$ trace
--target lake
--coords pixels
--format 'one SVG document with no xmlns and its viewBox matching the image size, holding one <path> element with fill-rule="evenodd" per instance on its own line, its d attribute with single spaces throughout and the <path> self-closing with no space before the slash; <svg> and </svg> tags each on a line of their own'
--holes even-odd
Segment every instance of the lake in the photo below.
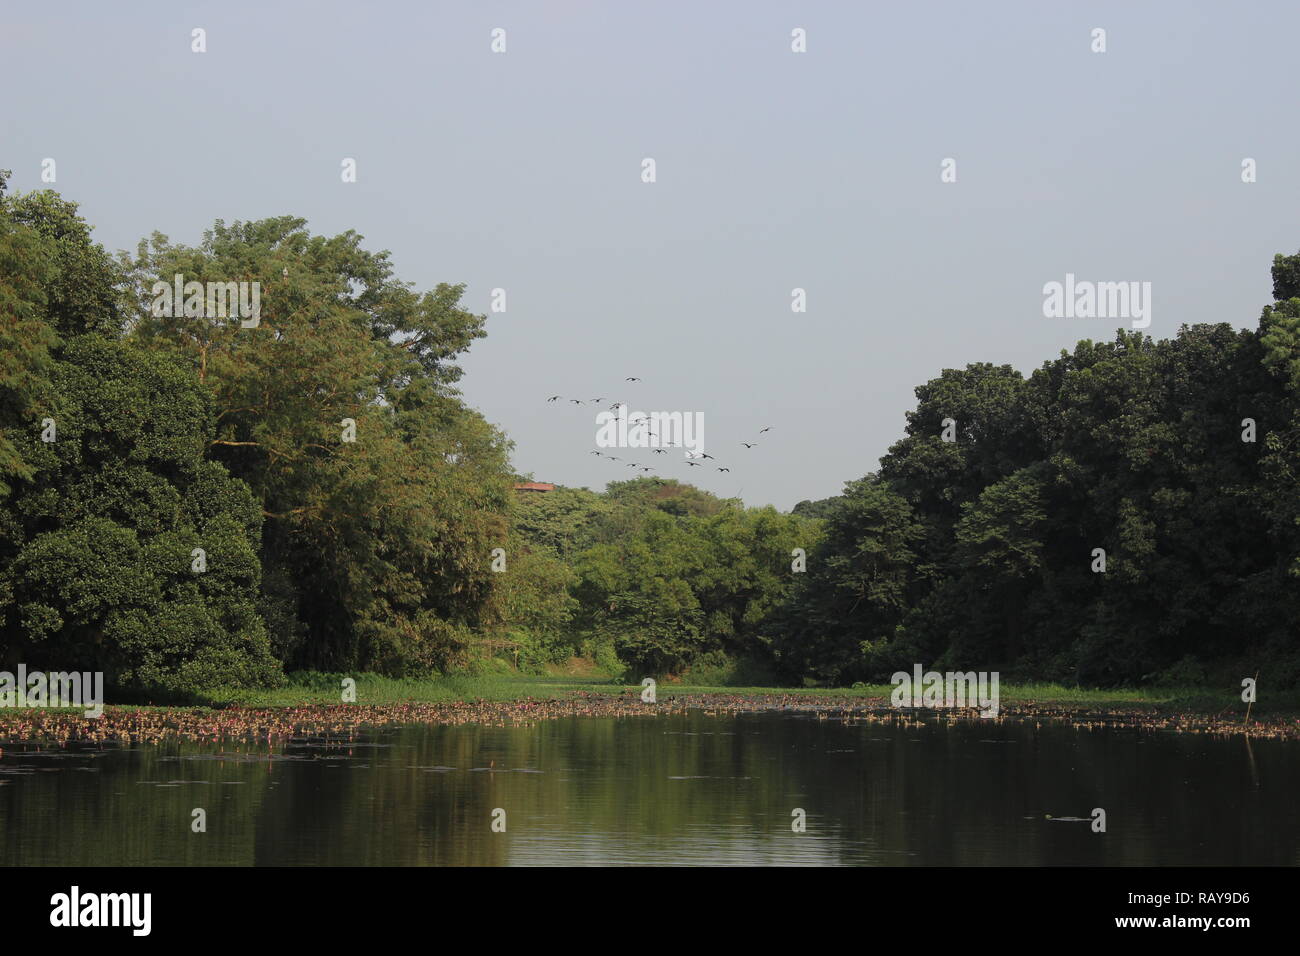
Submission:
<svg viewBox="0 0 1300 956">
<path fill-rule="evenodd" d="M 6 747 L 0 761 L 0 865 L 510 865 L 725 864 L 853 865 L 1297 865 L 1300 856 L 1300 751 L 1295 743 L 1123 729 L 1083 729 L 1007 721 L 909 726 L 818 719 L 816 715 L 764 713 L 714 717 L 697 710 L 662 716 L 603 718 L 566 717 L 526 727 L 401 725 L 342 742 L 308 738 L 285 746 L 173 743 L 90 750 Z M 1106 812 L 1106 833 L 1092 832 L 1093 808 Z M 207 832 L 191 832 L 194 809 L 205 811 Z M 807 830 L 793 833 L 794 810 L 803 810 Z M 504 811 L 505 833 L 492 829 L 497 810 Z"/>
</svg>

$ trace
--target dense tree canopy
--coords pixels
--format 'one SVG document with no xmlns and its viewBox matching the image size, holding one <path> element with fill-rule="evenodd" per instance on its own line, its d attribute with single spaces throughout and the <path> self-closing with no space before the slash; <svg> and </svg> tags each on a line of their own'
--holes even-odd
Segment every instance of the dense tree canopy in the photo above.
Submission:
<svg viewBox="0 0 1300 956">
<path fill-rule="evenodd" d="M 353 232 L 328 239 L 310 234 L 301 219 L 285 218 L 214 226 L 198 248 L 175 246 L 158 234 L 125 263 L 137 303 L 131 336 L 186 363 L 214 398 L 218 427 L 209 454 L 250 486 L 266 518 L 261 555 L 271 586 L 264 597 L 281 654 L 293 665 L 331 669 L 370 668 L 394 672 L 447 665 L 458 658 L 491 590 L 487 553 L 506 539 L 507 445 L 500 434 L 461 402 L 452 384 L 462 375 L 453 359 L 482 333 L 482 319 L 459 308 L 460 287 L 444 286 L 420 295 L 393 277 L 387 254 L 366 252 Z M 217 316 L 198 319 L 154 314 L 151 289 L 178 274 L 188 281 L 258 281 L 263 292 L 257 327 Z"/>
<path fill-rule="evenodd" d="M 796 547 L 810 548 L 818 532 L 814 521 L 767 508 L 745 509 L 737 502 L 720 500 L 690 486 L 659 479 L 644 478 L 611 484 L 607 495 L 614 507 L 596 518 L 595 543 L 576 557 L 576 594 L 581 606 L 577 623 L 611 640 L 621 659 L 644 673 L 675 672 L 709 654 L 754 657 L 769 657 L 773 616 L 793 585 L 792 554 Z"/>
<path fill-rule="evenodd" d="M 319 237 L 293 216 L 213 226 L 193 248 L 156 236 L 115 260 L 94 242 L 75 205 L 48 191 L 9 196 L 0 172 L 0 662 L 52 669 L 101 669 L 131 693 L 275 683 L 286 668 L 419 673 L 481 665 L 490 656 L 530 669 L 584 654 L 637 675 L 674 673 L 743 660 L 793 683 L 875 680 L 917 663 L 1089 684 L 1135 683 L 1172 675 L 1193 681 L 1269 667 L 1273 683 L 1300 683 L 1300 254 L 1274 259 L 1273 298 L 1253 332 L 1216 324 L 1185 327 L 1170 341 L 1121 330 L 1112 342 L 1085 340 L 1030 374 L 981 362 L 945 371 L 916 389 L 917 403 L 879 467 L 828 499 L 801 502 L 788 514 L 722 499 L 683 483 L 645 477 L 595 490 L 511 491 L 510 442 L 460 397 L 458 357 L 485 333 L 484 319 L 463 309 L 458 284 L 420 292 L 395 277 L 387 253 L 367 251 L 356 233 Z M 232 306 L 253 289 L 259 306 L 252 318 Z M 178 276 L 201 293 L 172 296 Z"/>
<path fill-rule="evenodd" d="M 797 595 L 777 646 L 789 672 L 834 681 L 878 679 L 917 661 L 1089 684 L 1140 682 L 1170 671 L 1203 680 L 1220 664 L 1250 671 L 1267 661 L 1278 684 L 1300 682 L 1300 588 L 1300 480 L 1296 366 L 1300 353 L 1291 314 L 1300 314 L 1294 286 L 1300 255 L 1274 262 L 1275 296 L 1255 333 L 1225 325 L 1184 327 L 1173 340 L 1157 341 L 1121 330 L 1113 343 L 1084 341 L 1025 378 L 1012 369 L 979 364 L 949 371 L 917 389 L 918 407 L 908 415 L 907 434 L 885 455 L 878 473 L 851 485 L 826 515 L 826 536 Z"/>
<path fill-rule="evenodd" d="M 49 410 L 58 439 L 47 443 L 33 433 L 21 447 L 36 476 L 10 497 L 0 544 L 8 556 L 2 580 L 7 653 L 43 670 L 102 670 L 123 686 L 149 689 L 191 689 L 213 685 L 253 686 L 274 683 L 279 673 L 255 599 L 260 577 L 257 549 L 261 518 L 247 487 L 202 455 L 212 430 L 212 409 L 205 394 L 185 371 L 161 356 L 91 334 L 70 339 L 52 370 L 59 407 Z"/>
<path fill-rule="evenodd" d="M 214 431 L 214 409 L 197 380 L 168 357 L 104 335 L 114 329 L 118 291 L 109 258 L 92 242 L 74 207 L 47 193 L 4 200 L 0 213 L 0 257 L 4 257 L 3 300 L 7 352 L 0 423 L 6 475 L 0 523 L 0 650 L 6 663 L 21 661 L 38 670 L 104 670 L 115 684 L 138 689 L 175 690 L 216 684 L 251 685 L 274 683 L 279 673 L 255 599 L 261 573 L 257 554 L 261 517 L 246 486 L 204 455 Z M 194 570 L 197 550 L 204 570 Z"/>
</svg>

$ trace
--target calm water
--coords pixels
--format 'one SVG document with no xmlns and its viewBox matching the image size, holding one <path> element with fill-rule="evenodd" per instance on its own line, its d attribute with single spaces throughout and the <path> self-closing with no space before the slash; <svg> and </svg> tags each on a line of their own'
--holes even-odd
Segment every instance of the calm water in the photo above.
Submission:
<svg viewBox="0 0 1300 956">
<path fill-rule="evenodd" d="M 347 865 L 711 864 L 1026 865 L 1299 864 L 1300 860 L 1300 746 L 1273 741 L 1220 740 L 1124 730 L 1092 731 L 974 723 L 953 727 L 846 726 L 803 716 L 769 714 L 714 718 L 697 712 L 664 717 L 564 719 L 516 729 L 465 726 L 391 728 L 346 745 L 305 742 L 274 750 L 178 744 L 76 753 L 6 750 L 0 761 L 0 865 L 204 864 Z M 1054 822 L 1051 817 L 1089 817 L 1094 807 L 1106 808 L 1108 833 L 1093 833 L 1088 822 Z M 207 810 L 207 833 L 191 833 L 192 809 Z M 790 830 L 794 808 L 806 810 L 807 832 Z M 495 808 L 506 811 L 506 833 L 490 829 Z"/>
</svg>

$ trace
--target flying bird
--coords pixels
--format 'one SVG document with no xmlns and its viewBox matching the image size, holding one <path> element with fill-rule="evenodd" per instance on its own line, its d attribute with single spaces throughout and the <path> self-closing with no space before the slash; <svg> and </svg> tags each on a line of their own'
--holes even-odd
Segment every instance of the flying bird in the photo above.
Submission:
<svg viewBox="0 0 1300 956">
<path fill-rule="evenodd" d="M 653 449 L 653 453 L 660 454 L 665 454 L 667 453 L 666 449 L 657 448 Z"/>
<path fill-rule="evenodd" d="M 756 443 L 747 443 L 743 442 L 741 443 L 744 447 L 749 448 L 755 447 Z"/>
<path fill-rule="evenodd" d="M 637 377 L 627 377 L 624 381 L 633 382 L 638 382 L 642 380 Z"/>
<path fill-rule="evenodd" d="M 760 434 L 761 434 L 770 430 L 772 426 L 767 426 L 760 430 Z"/>
<path fill-rule="evenodd" d="M 685 463 L 689 466 L 695 467 L 699 467 L 701 463 L 688 460 Z"/>
<path fill-rule="evenodd" d="M 723 472 L 729 472 L 730 470 L 729 468 L 723 467 L 719 467 L 716 471 Z"/>
<path fill-rule="evenodd" d="M 559 395 L 555 395 L 547 399 L 548 402 L 554 402 L 563 397 L 563 396 Z"/>
</svg>

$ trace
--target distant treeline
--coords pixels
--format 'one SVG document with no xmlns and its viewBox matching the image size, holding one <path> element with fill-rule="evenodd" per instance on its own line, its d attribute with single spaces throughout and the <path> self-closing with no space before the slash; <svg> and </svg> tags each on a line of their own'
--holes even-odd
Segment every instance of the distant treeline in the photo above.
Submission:
<svg viewBox="0 0 1300 956">
<path fill-rule="evenodd" d="M 1006 365 L 949 370 L 917 390 L 918 406 L 877 472 L 847 484 L 843 495 L 781 512 L 721 499 L 688 485 L 652 477 L 610 484 L 606 491 L 514 492 L 509 440 L 460 399 L 458 358 L 483 331 L 484 318 L 462 309 L 460 285 L 420 292 L 395 278 L 386 253 L 365 252 L 356 233 L 319 238 L 293 217 L 212 226 L 198 247 L 175 246 L 159 234 L 115 259 L 94 242 L 76 207 L 51 191 L 9 195 L 0 179 L 0 665 L 105 671 L 122 693 L 181 694 L 214 685 L 273 685 L 286 670 L 373 671 L 404 676 L 512 663 L 527 670 L 582 654 L 631 677 L 690 671 L 740 679 L 847 683 L 882 678 L 918 663 L 1001 671 L 1010 677 L 1114 684 L 1268 669 L 1270 683 L 1300 682 L 1300 255 L 1274 260 L 1274 300 L 1253 333 L 1221 325 L 1184 328 L 1172 342 L 1121 332 L 1112 344 L 1086 342 L 1025 378 Z M 252 288 L 261 313 L 244 322 L 183 285 L 244 293 Z"/>
</svg>

